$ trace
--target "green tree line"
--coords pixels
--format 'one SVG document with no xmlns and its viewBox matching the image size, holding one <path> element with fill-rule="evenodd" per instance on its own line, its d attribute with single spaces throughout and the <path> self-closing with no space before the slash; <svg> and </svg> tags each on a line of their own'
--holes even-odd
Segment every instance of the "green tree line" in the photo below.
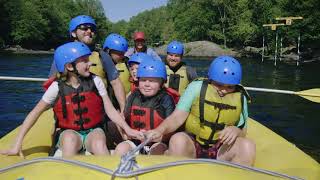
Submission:
<svg viewBox="0 0 320 180">
<path fill-rule="evenodd" d="M 25 48 L 44 49 L 50 49 L 68 40 L 68 24 L 71 18 L 81 14 L 85 14 L 90 15 L 95 18 L 98 26 L 98 31 L 97 42 L 102 43 L 106 35 L 111 32 L 119 33 L 123 35 L 132 42 L 132 34 L 136 31 L 145 31 L 149 44 L 158 43 L 166 43 L 174 39 L 186 42 L 202 40 L 206 40 L 214 42 L 226 47 L 235 47 L 242 48 L 246 46 L 260 47 L 262 43 L 262 35 L 266 37 L 267 42 L 272 45 L 274 41 L 275 32 L 268 28 L 262 26 L 263 24 L 278 23 L 282 21 L 276 21 L 275 17 L 302 16 L 304 20 L 294 20 L 291 26 L 284 26 L 277 29 L 282 38 L 285 46 L 294 45 L 300 32 L 302 44 L 308 47 L 315 47 L 319 46 L 320 34 L 320 5 L 319 0 L 169 0 L 166 6 L 145 11 L 131 18 L 129 22 L 123 21 L 112 23 L 106 18 L 100 0 L 94 0 L 0 0 L 0 46 L 7 45 L 20 45 Z"/>
<path fill-rule="evenodd" d="M 40 49 L 48 49 L 53 48 L 69 40 L 69 32 L 68 34 L 69 21 L 74 17 L 81 14 L 86 14 L 91 16 L 95 19 L 98 26 L 98 41 L 102 41 L 101 38 L 106 36 L 111 26 L 110 22 L 106 19 L 103 8 L 99 0 L 12 0 L 8 1 L 4 0 L 0 0 L 0 46 L 9 45 L 19 45 L 25 48 Z"/>
<path fill-rule="evenodd" d="M 202 40 L 207 40 L 229 47 L 243 48 L 245 46 L 261 47 L 263 34 L 270 45 L 274 44 L 275 31 L 272 31 L 270 27 L 263 27 L 262 24 L 277 23 L 284 23 L 286 22 L 274 20 L 277 17 L 302 16 L 304 20 L 294 20 L 291 26 L 278 27 L 278 32 L 283 38 L 284 46 L 295 45 L 300 32 L 302 44 L 308 47 L 315 47 L 319 46 L 320 34 L 320 5 L 319 0 L 169 0 L 167 6 L 143 12 L 131 18 L 129 22 L 121 21 L 112 25 L 112 31 L 118 32 L 131 39 L 132 33 L 137 30 L 144 31 L 147 35 L 149 42 L 167 42 L 176 39 L 186 42 Z"/>
</svg>

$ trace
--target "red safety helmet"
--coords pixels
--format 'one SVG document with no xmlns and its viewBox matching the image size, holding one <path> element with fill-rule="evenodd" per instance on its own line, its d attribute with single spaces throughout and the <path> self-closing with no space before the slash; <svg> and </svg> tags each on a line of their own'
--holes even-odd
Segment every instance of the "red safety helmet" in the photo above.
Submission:
<svg viewBox="0 0 320 180">
<path fill-rule="evenodd" d="M 139 40 L 145 40 L 145 36 L 144 32 L 138 31 L 140 32 L 135 32 L 134 35 L 134 41 Z"/>
</svg>

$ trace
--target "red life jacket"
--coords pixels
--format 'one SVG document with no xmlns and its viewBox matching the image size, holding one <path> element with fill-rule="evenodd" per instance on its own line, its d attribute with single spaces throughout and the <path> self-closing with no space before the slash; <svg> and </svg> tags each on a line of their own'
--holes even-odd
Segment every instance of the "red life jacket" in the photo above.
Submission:
<svg viewBox="0 0 320 180">
<path fill-rule="evenodd" d="M 146 98 L 142 96 L 142 95 L 138 89 L 136 89 L 129 97 L 127 103 L 126 109 L 125 110 L 125 114 L 127 122 L 131 128 L 138 130 L 148 130 L 153 129 L 160 125 L 161 123 L 164 119 L 165 114 L 164 109 L 160 107 L 160 102 L 162 98 L 166 95 L 166 91 L 161 91 L 155 96 L 150 98 Z"/>
<path fill-rule="evenodd" d="M 55 104 L 53 109 L 57 123 L 57 127 L 64 129 L 83 130 L 94 128 L 99 126 L 103 123 L 105 115 L 103 103 L 101 96 L 99 95 L 92 76 L 85 78 L 80 78 L 80 86 L 76 89 L 68 85 L 64 82 L 58 80 L 59 92 L 59 97 Z"/>
<path fill-rule="evenodd" d="M 130 90 L 132 94 L 138 87 L 138 82 L 131 82 L 130 80 Z"/>
<path fill-rule="evenodd" d="M 58 79 L 54 76 L 51 77 L 46 81 L 42 84 L 42 87 L 44 88 L 45 92 L 53 82 L 57 80 Z"/>
<path fill-rule="evenodd" d="M 180 97 L 180 96 L 179 92 L 177 90 L 170 88 L 165 88 L 166 92 L 172 97 L 176 105 L 179 101 Z"/>
</svg>

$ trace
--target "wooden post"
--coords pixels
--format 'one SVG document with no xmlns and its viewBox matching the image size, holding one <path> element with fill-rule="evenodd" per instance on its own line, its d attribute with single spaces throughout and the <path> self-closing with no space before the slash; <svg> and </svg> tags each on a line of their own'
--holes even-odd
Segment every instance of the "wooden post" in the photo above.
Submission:
<svg viewBox="0 0 320 180">
<path fill-rule="evenodd" d="M 277 17 L 276 20 L 285 20 L 285 24 L 288 25 L 292 25 L 293 20 L 301 20 L 304 18 L 300 16 L 296 16 L 298 17 Z M 300 58 L 300 37 L 301 39 L 300 35 L 301 37 L 300 31 L 299 33 L 297 45 L 297 54 L 298 54 L 296 65 L 299 66 Z"/>
<path fill-rule="evenodd" d="M 287 25 L 291 25 L 293 20 L 301 20 L 304 18 L 300 16 L 297 17 L 278 17 L 274 19 L 279 20 L 285 20 L 285 24 Z"/>
<path fill-rule="evenodd" d="M 275 49 L 274 60 L 274 65 L 276 66 L 277 53 L 279 52 L 277 50 L 278 46 L 277 48 L 278 44 L 277 43 L 278 39 L 278 35 L 277 26 L 283 26 L 286 24 L 282 23 L 278 23 L 280 24 L 263 24 L 263 27 L 271 27 L 272 32 L 273 31 L 276 31 L 276 35 L 275 42 L 276 40 L 275 45 L 276 45 Z"/>
</svg>

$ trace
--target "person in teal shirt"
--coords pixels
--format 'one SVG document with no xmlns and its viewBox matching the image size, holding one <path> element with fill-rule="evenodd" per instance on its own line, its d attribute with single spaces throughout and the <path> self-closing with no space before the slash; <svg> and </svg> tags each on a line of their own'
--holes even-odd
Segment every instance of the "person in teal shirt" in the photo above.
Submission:
<svg viewBox="0 0 320 180">
<path fill-rule="evenodd" d="M 206 158 L 222 160 L 249 166 L 253 166 L 255 158 L 255 143 L 246 137 L 248 113 L 247 103 L 249 96 L 240 84 L 242 76 L 242 69 L 240 63 L 235 59 L 229 56 L 219 56 L 211 63 L 208 74 L 208 79 L 197 79 L 190 84 L 180 99 L 175 111 L 159 126 L 155 129 L 147 132 L 147 137 L 155 141 L 161 140 L 162 136 L 166 134 L 171 133 L 178 129 L 181 125 L 185 124 L 185 131 L 174 134 L 169 141 L 169 148 L 167 152 L 168 155 L 189 157 L 194 158 Z"/>
</svg>

